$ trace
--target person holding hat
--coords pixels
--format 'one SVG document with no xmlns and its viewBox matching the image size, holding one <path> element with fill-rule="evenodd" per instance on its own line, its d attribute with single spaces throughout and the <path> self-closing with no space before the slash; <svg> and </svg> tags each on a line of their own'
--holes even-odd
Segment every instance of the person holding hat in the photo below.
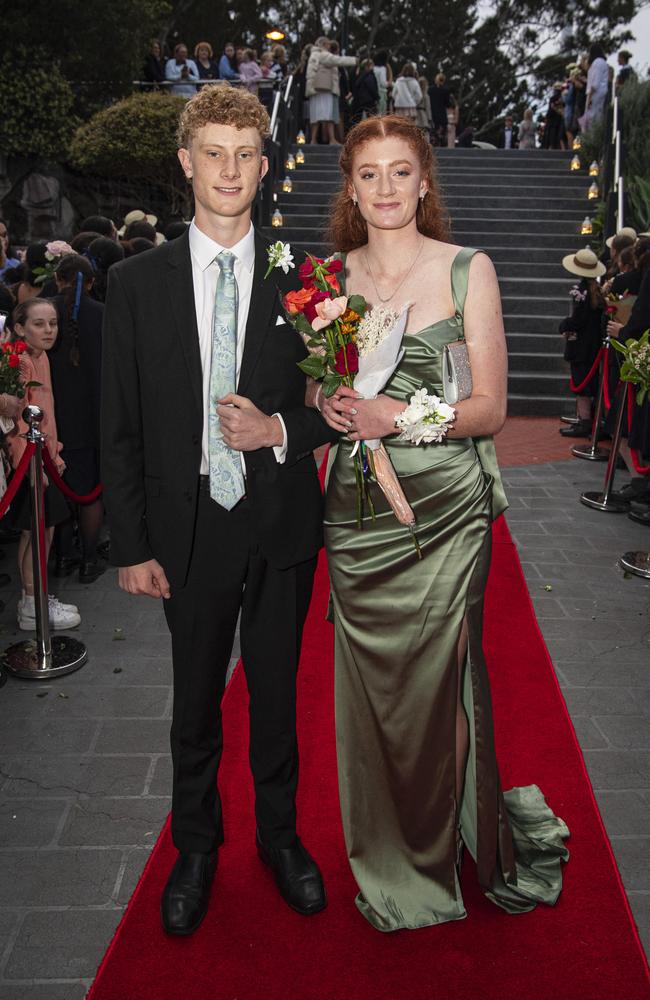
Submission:
<svg viewBox="0 0 650 1000">
<path fill-rule="evenodd" d="M 571 315 L 560 322 L 559 331 L 565 338 L 564 358 L 570 363 L 572 383 L 581 387 L 576 399 L 578 423 L 560 429 L 561 435 L 569 437 L 589 437 L 592 429 L 592 402 L 598 391 L 598 377 L 597 372 L 583 388 L 583 383 L 593 366 L 600 349 L 603 333 L 603 321 L 605 302 L 597 279 L 605 273 L 605 266 L 591 249 L 585 248 L 564 257 L 562 261 L 563 268 L 581 279 L 570 292 L 574 301 Z"/>
</svg>

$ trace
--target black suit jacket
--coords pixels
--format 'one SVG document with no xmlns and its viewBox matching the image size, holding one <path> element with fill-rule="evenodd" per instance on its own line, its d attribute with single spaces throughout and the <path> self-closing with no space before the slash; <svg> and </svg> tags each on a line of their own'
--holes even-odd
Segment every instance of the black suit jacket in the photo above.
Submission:
<svg viewBox="0 0 650 1000">
<path fill-rule="evenodd" d="M 109 272 L 103 339 L 102 437 L 102 478 L 111 527 L 111 561 L 120 567 L 157 559 L 165 570 L 172 588 L 184 585 L 191 553 L 196 515 L 203 425 L 202 376 L 188 235 L 114 265 Z M 245 453 L 248 496 L 259 546 L 270 564 L 282 570 L 313 557 L 322 544 L 322 497 L 312 452 L 317 446 L 336 438 L 317 412 L 304 406 L 305 377 L 296 365 L 307 353 L 299 334 L 286 322 L 277 325 L 278 316 L 284 317 L 279 295 L 298 283 L 295 271 L 286 276 L 276 268 L 265 281 L 268 244 L 257 234 L 253 285 L 238 390 L 267 414 L 281 413 L 287 429 L 288 451 L 285 464 L 278 464 L 271 447 Z"/>
<path fill-rule="evenodd" d="M 512 132 L 512 144 L 511 148 L 518 148 L 519 136 L 519 129 L 517 125 L 513 123 Z M 502 149 L 505 148 L 505 127 L 500 130 L 498 144 L 498 148 Z"/>
</svg>

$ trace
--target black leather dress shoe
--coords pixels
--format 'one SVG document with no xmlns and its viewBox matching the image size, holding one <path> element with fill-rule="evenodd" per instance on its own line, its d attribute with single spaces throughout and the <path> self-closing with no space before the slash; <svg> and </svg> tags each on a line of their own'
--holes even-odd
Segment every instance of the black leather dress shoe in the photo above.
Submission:
<svg viewBox="0 0 650 1000">
<path fill-rule="evenodd" d="M 566 427 L 560 428 L 559 432 L 562 436 L 567 437 L 587 438 L 591 437 L 592 431 L 592 425 L 591 421 L 581 420 L 577 423 Z"/>
<path fill-rule="evenodd" d="M 177 935 L 190 935 L 198 928 L 207 912 L 211 887 L 217 865 L 218 852 L 208 854 L 193 852 L 180 852 L 164 890 L 161 901 L 161 915 L 163 927 L 168 934 Z"/>
<path fill-rule="evenodd" d="M 274 848 L 265 846 L 257 833 L 257 848 L 259 857 L 273 872 L 280 894 L 290 907 L 302 915 L 312 915 L 324 909 L 327 904 L 325 891 L 321 874 L 317 865 L 297 837 L 293 846 L 286 848 Z"/>
<path fill-rule="evenodd" d="M 79 582 L 86 584 L 91 584 L 101 575 L 106 571 L 107 566 L 106 562 L 100 559 L 82 561 L 79 570 Z"/>
</svg>

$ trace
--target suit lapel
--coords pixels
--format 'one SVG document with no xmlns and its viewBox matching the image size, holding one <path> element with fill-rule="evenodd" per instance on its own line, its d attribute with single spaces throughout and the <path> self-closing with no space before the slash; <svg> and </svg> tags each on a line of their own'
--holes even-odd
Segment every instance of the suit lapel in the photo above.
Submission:
<svg viewBox="0 0 650 1000">
<path fill-rule="evenodd" d="M 268 267 L 267 244 L 256 232 L 255 237 L 255 261 L 250 304 L 246 328 L 244 349 L 237 392 L 244 394 L 258 360 L 265 339 L 268 332 L 271 315 L 278 296 L 278 288 L 273 271 L 266 280 L 264 276 Z"/>
<path fill-rule="evenodd" d="M 202 372 L 191 260 L 188 232 L 171 243 L 168 260 L 169 278 L 167 289 L 187 367 L 195 401 L 201 414 L 203 410 Z"/>
</svg>

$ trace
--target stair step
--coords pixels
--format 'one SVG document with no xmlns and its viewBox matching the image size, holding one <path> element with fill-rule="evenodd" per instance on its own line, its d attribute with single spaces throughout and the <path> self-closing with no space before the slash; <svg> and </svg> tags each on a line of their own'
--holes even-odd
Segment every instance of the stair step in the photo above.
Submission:
<svg viewBox="0 0 650 1000">
<path fill-rule="evenodd" d="M 569 375 L 569 366 L 562 356 L 562 347 L 557 344 L 555 346 L 555 353 L 547 353 L 543 351 L 528 352 L 514 351 L 510 349 L 510 341 L 508 341 L 509 372 L 514 375 L 543 372 L 553 374 L 568 379 Z"/>
<path fill-rule="evenodd" d="M 531 333 L 506 331 L 506 337 L 509 356 L 519 353 L 526 354 L 548 354 L 561 357 L 564 346 L 564 342 L 556 328 L 547 332 Z"/>
<path fill-rule="evenodd" d="M 558 417 L 562 415 L 573 415 L 575 411 L 575 399 L 559 395 L 549 395 L 536 393 L 526 394 L 511 392 L 508 396 L 508 415 L 513 416 L 549 416 Z M 567 458 L 571 457 L 569 444 L 567 450 Z"/>
<path fill-rule="evenodd" d="M 508 375 L 508 389 L 509 393 L 525 395 L 555 395 L 561 397 L 566 393 L 568 399 L 571 395 L 567 373 L 535 372 L 518 372 L 510 371 Z"/>
</svg>

